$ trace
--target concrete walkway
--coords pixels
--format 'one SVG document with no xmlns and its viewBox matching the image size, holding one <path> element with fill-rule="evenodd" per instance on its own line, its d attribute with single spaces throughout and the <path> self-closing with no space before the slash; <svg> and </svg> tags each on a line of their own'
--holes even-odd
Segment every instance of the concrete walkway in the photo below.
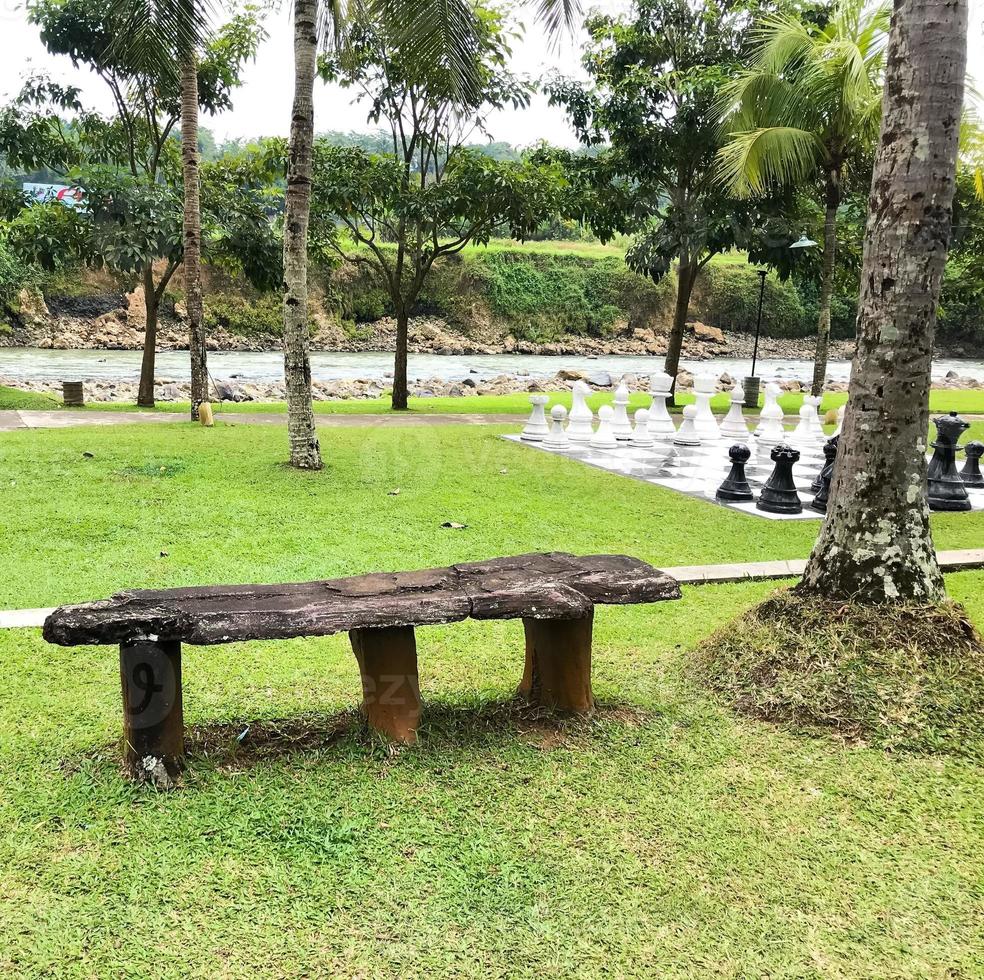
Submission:
<svg viewBox="0 0 984 980">
<path fill-rule="evenodd" d="M 127 424 L 189 423 L 186 413 L 120 411 L 85 411 L 59 410 L 43 411 L 21 410 L 0 410 L 0 432 L 27 429 L 56 429 L 84 426 L 111 426 Z M 439 413 L 427 414 L 412 412 L 405 414 L 316 414 L 317 427 L 362 427 L 384 425 L 398 427 L 415 426 L 478 425 L 512 424 L 526 420 L 524 415 L 500 414 L 465 414 Z M 286 425 L 286 413 L 219 413 L 214 416 L 219 421 L 230 424 Z"/>
<path fill-rule="evenodd" d="M 673 566 L 662 569 L 682 583 L 691 585 L 718 584 L 745 581 L 781 580 L 802 575 L 806 565 L 806 559 L 694 566 Z M 937 557 L 943 571 L 948 573 L 963 570 L 984 568 L 984 548 L 937 552 Z M 17 628 L 40 628 L 48 615 L 53 612 L 53 608 L 43 608 L 0 611 L 0 629 Z"/>
</svg>

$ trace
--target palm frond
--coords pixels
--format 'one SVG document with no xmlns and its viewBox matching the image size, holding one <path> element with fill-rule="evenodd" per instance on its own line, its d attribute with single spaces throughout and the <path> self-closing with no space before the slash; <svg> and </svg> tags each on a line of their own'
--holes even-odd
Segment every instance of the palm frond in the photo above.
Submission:
<svg viewBox="0 0 984 980">
<path fill-rule="evenodd" d="M 475 10 L 466 0 L 364 0 L 365 9 L 378 23 L 387 24 L 387 32 L 404 56 L 423 65 L 443 68 L 448 74 L 452 89 L 463 98 L 473 97 L 479 85 L 476 57 L 478 27 Z"/>
<path fill-rule="evenodd" d="M 823 145 L 813 133 L 790 126 L 757 129 L 733 133 L 731 140 L 718 151 L 717 177 L 730 193 L 739 198 L 763 195 L 774 187 L 799 183 L 810 179 L 824 155 Z"/>
<path fill-rule="evenodd" d="M 536 0 L 535 4 L 537 16 L 545 27 L 548 35 L 556 39 L 565 31 L 572 31 L 576 26 L 582 10 L 579 0 Z"/>
<path fill-rule="evenodd" d="M 174 52 L 196 52 L 205 47 L 212 35 L 211 27 L 217 9 L 214 0 L 124 0 L 114 5 L 114 36 L 106 53 L 107 59 L 131 65 L 136 72 L 175 81 L 179 71 Z"/>
</svg>

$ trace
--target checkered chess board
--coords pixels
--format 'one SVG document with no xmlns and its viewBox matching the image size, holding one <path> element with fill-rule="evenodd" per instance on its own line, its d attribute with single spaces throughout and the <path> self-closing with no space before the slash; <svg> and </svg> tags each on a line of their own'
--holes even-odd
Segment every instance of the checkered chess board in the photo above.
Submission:
<svg viewBox="0 0 984 980">
<path fill-rule="evenodd" d="M 755 502 L 729 502 L 716 500 L 715 493 L 731 469 L 727 451 L 733 441 L 721 440 L 696 447 L 684 447 L 660 442 L 651 448 L 635 448 L 626 443 L 613 450 L 594 449 L 584 443 L 572 443 L 565 449 L 552 449 L 538 442 L 524 442 L 518 434 L 502 437 L 533 449 L 578 460 L 589 465 L 669 489 L 744 513 L 775 520 L 820 520 L 823 515 L 808 506 L 813 497 L 811 486 L 825 462 L 822 449 L 800 450 L 801 458 L 793 467 L 794 482 L 804 507 L 800 514 L 776 514 L 758 510 Z M 750 435 L 746 443 L 754 453 L 744 469 L 755 499 L 775 467 L 767 449 L 756 449 L 757 440 Z M 968 489 L 973 510 L 984 510 L 984 490 Z"/>
</svg>

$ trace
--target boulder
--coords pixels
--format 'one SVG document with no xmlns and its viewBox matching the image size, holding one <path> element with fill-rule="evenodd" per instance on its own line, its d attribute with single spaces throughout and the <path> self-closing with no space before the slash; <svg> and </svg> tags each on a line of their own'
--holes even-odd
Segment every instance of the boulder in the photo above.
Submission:
<svg viewBox="0 0 984 980">
<path fill-rule="evenodd" d="M 724 334 L 719 328 L 707 325 L 699 321 L 695 321 L 687 325 L 691 328 L 696 337 L 702 340 L 709 341 L 721 345 L 726 345 L 726 340 Z"/>
<path fill-rule="evenodd" d="M 606 371 L 595 371 L 588 374 L 586 378 L 587 383 L 595 387 L 602 387 L 607 388 L 612 386 L 612 379 L 610 374 Z"/>
</svg>

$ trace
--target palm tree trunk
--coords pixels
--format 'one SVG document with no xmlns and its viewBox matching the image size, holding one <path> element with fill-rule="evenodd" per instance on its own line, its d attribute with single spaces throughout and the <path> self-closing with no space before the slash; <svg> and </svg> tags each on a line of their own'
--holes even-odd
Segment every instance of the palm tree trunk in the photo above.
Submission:
<svg viewBox="0 0 984 980">
<path fill-rule="evenodd" d="M 158 322 L 158 302 L 154 282 L 152 264 L 148 263 L 143 269 L 143 286 L 145 305 L 145 335 L 137 400 L 137 404 L 142 407 L 155 407 L 154 386 L 156 350 L 156 338 Z"/>
<path fill-rule="evenodd" d="M 664 363 L 664 371 L 672 377 L 671 393 L 667 401 L 669 405 L 675 405 L 676 378 L 679 371 L 679 363 L 684 333 L 693 286 L 699 269 L 697 263 L 693 262 L 688 252 L 682 252 L 678 268 L 678 282 L 673 321 L 668 341 L 668 345 Z"/>
<path fill-rule="evenodd" d="M 968 0 L 897 0 L 891 26 L 881 129 L 869 202 L 858 318 L 858 343 L 853 364 L 848 406 L 836 462 L 829 511 L 799 589 L 867 602 L 939 600 L 945 592 L 931 537 L 926 496 L 926 451 L 930 374 L 937 303 L 948 246 L 966 60 Z"/>
<path fill-rule="evenodd" d="M 405 303 L 400 302 L 397 307 L 397 319 L 396 342 L 392 396 L 392 409 L 397 410 L 408 410 L 408 384 L 407 379 L 408 357 L 408 329 L 409 313 Z"/>
<path fill-rule="evenodd" d="M 311 382 L 310 339 L 308 315 L 307 248 L 311 193 L 314 128 L 313 95 L 317 53 L 316 0 L 294 0 L 294 44 L 295 88 L 291 121 L 284 230 L 284 357 L 288 415 L 288 429 L 291 466 L 318 471 L 323 465 L 315 426 Z"/>
<path fill-rule="evenodd" d="M 193 51 L 183 55 L 181 66 L 181 134 L 184 195 L 183 224 L 183 271 L 189 332 L 189 343 L 191 378 L 191 419 L 197 420 L 201 403 L 207 399 L 207 371 L 205 337 L 203 323 L 203 305 L 201 267 L 201 220 L 198 141 L 199 117 L 197 60 Z"/>
<path fill-rule="evenodd" d="M 826 378 L 831 322 L 831 309 L 836 251 L 836 231 L 837 211 L 840 201 L 840 174 L 838 170 L 827 172 L 825 192 L 826 203 L 824 233 L 824 245 L 817 341 L 816 345 L 812 386 L 812 395 L 817 396 L 822 395 Z"/>
</svg>

